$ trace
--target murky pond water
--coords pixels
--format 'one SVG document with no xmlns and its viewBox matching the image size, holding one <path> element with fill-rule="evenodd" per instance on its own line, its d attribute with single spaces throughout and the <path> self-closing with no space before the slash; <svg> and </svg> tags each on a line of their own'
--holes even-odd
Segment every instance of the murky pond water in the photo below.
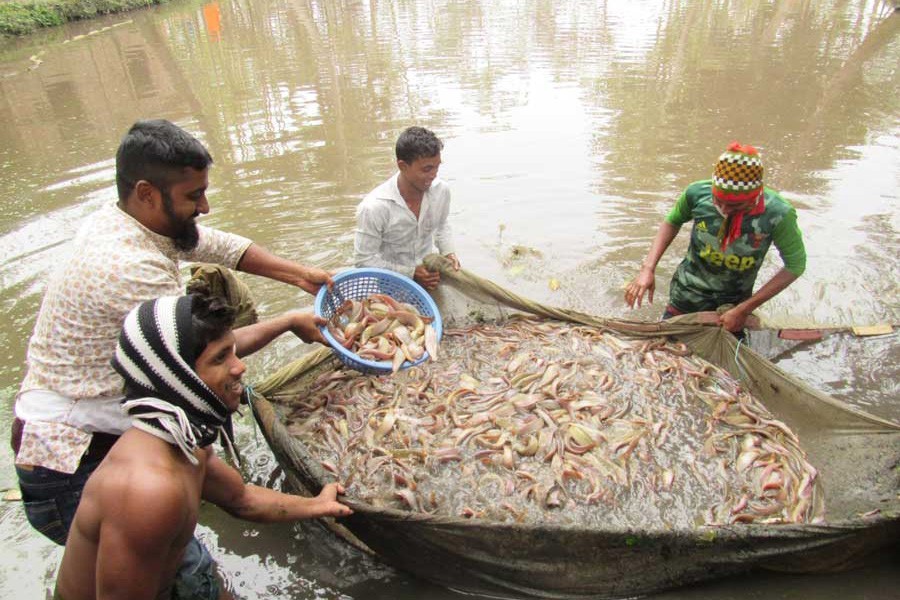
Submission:
<svg viewBox="0 0 900 600">
<path fill-rule="evenodd" d="M 355 206 L 364 194 L 392 173 L 392 145 L 399 130 L 413 123 L 433 128 L 445 141 L 443 174 L 453 189 L 452 219 L 459 255 L 465 267 L 529 297 L 605 315 L 656 319 L 670 274 L 687 244 L 684 232 L 660 263 L 657 304 L 631 313 L 622 306 L 622 285 L 636 270 L 663 215 L 686 183 L 709 176 L 717 154 L 734 138 L 762 148 L 768 182 L 796 204 L 809 255 L 807 273 L 762 311 L 775 324 L 841 327 L 897 322 L 900 315 L 900 18 L 891 3 L 874 0 L 498 1 L 354 0 L 177 1 L 164 6 L 64 27 L 0 45 L 0 303 L 6 316 L 0 324 L 0 431 L 7 430 L 44 279 L 85 215 L 115 197 L 113 156 L 120 137 L 136 118 L 167 117 L 202 138 L 215 158 L 207 224 L 242 233 L 282 255 L 327 268 L 346 266 L 351 258 Z M 457 595 L 416 580 L 339 546 L 313 526 L 252 526 L 205 508 L 200 530 L 224 568 L 230 585 L 246 598 L 449 598 Z M 770 356 L 811 383 L 878 415 L 899 420 L 897 335 L 880 338 L 830 337 L 816 345 L 769 344 Z M 888 598 L 900 585 L 896 564 L 886 560 L 860 571 L 819 577 L 755 574 L 665 594 L 662 598 Z M 16 503 L 0 504 L 0 597 L 41 598 L 53 580 L 60 553 L 31 531 Z M 264 316 L 311 303 L 311 298 L 276 282 L 250 280 Z M 245 420 L 239 434 L 252 465 L 245 474 L 259 483 L 280 484 L 271 456 Z M 257 378 L 301 352 L 297 343 L 284 339 L 249 365 Z M 0 466 L 0 490 L 15 486 L 11 459 Z M 770 256 L 760 278 L 778 269 L 777 256 Z"/>
</svg>

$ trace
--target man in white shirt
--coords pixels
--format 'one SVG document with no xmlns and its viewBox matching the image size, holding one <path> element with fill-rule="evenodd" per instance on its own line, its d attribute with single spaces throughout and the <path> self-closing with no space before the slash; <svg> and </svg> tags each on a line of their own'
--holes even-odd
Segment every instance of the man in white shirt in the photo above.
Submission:
<svg viewBox="0 0 900 600">
<path fill-rule="evenodd" d="M 327 272 L 277 257 L 246 238 L 195 224 L 195 218 L 210 211 L 206 196 L 211 156 L 200 142 L 176 125 L 164 120 L 137 121 L 122 140 L 116 156 L 117 203 L 104 206 L 84 223 L 47 285 L 27 354 L 27 372 L 16 401 L 12 438 L 16 467 L 27 517 L 36 529 L 58 544 L 64 544 L 86 480 L 121 433 L 132 423 L 121 409 L 123 381 L 110 364 L 124 318 L 135 305 L 152 298 L 185 293 L 179 268 L 180 261 L 209 262 L 293 284 L 312 294 L 331 280 Z M 289 312 L 282 331 L 292 331 L 306 341 L 322 341 L 315 332 L 305 335 L 313 315 Z"/>
<path fill-rule="evenodd" d="M 398 138 L 395 149 L 398 172 L 367 195 L 357 208 L 357 228 L 355 238 L 355 263 L 357 267 L 373 267 L 389 269 L 410 277 L 427 289 L 434 290 L 440 282 L 440 273 L 429 271 L 422 263 L 423 258 L 433 251 L 434 246 L 453 263 L 454 269 L 460 269 L 460 264 L 455 253 L 448 217 L 450 201 L 449 185 L 437 177 L 441 161 L 442 142 L 428 129 L 415 126 L 406 129 Z"/>
</svg>

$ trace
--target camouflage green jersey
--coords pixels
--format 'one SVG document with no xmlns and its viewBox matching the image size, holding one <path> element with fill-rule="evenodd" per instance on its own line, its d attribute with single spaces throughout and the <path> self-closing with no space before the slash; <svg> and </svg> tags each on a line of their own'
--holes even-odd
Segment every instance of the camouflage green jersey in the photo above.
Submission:
<svg viewBox="0 0 900 600">
<path fill-rule="evenodd" d="M 806 254 L 794 207 L 774 190 L 765 187 L 765 211 L 755 216 L 744 214 L 740 237 L 721 251 L 719 233 L 725 219 L 717 210 L 712 202 L 711 181 L 705 180 L 689 184 L 665 219 L 676 228 L 689 221 L 693 221 L 690 244 L 687 254 L 674 273 L 670 289 L 670 304 L 682 312 L 713 310 L 725 303 L 738 303 L 752 296 L 754 283 L 765 255 L 773 241 L 786 269 L 798 276 L 805 270 Z"/>
</svg>

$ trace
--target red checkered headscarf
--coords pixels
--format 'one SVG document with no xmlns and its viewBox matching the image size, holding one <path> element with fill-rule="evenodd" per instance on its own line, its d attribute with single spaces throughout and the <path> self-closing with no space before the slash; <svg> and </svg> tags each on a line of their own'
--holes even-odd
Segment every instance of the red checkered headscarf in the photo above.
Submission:
<svg viewBox="0 0 900 600">
<path fill-rule="evenodd" d="M 756 203 L 750 210 L 733 214 L 724 221 L 719 237 L 722 250 L 740 236 L 742 223 L 744 214 L 757 215 L 762 213 L 765 209 L 763 189 L 763 165 L 757 149 L 753 146 L 732 142 L 717 161 L 712 179 L 712 194 L 719 201 L 729 203 L 745 202 L 756 199 Z"/>
</svg>

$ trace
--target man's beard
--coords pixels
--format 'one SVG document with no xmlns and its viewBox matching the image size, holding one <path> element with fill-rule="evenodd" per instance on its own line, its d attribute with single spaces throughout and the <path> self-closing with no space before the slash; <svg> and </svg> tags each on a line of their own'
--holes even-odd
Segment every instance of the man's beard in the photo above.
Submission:
<svg viewBox="0 0 900 600">
<path fill-rule="evenodd" d="M 174 211 L 172 198 L 167 191 L 162 191 L 163 208 L 171 223 L 176 228 L 174 235 L 170 236 L 176 249 L 183 251 L 190 251 L 196 248 L 199 242 L 199 231 L 195 222 L 192 218 L 188 220 L 180 220 Z"/>
</svg>

